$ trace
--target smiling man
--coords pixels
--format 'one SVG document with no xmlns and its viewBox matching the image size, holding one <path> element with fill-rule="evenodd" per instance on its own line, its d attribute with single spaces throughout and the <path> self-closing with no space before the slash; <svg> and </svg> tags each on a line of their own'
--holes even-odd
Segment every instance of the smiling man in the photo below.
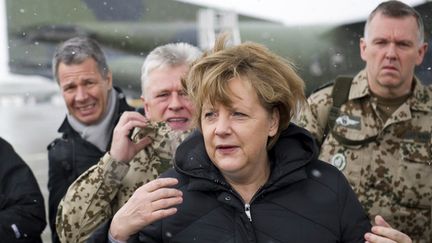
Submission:
<svg viewBox="0 0 432 243">
<path fill-rule="evenodd" d="M 57 231 L 62 242 L 84 242 L 97 227 L 112 216 L 131 196 L 135 190 L 145 183 L 156 178 L 159 174 L 172 166 L 172 155 L 179 142 L 185 138 L 190 130 L 193 107 L 181 84 L 181 79 L 187 72 L 191 63 L 202 54 L 198 48 L 185 43 L 173 43 L 158 47 L 148 54 L 142 68 L 141 82 L 142 88 L 142 99 L 144 107 L 145 117 L 137 112 L 124 112 L 114 130 L 110 151 L 104 155 L 97 164 L 89 169 L 71 185 L 60 204 L 56 223 Z M 127 227 L 135 222 L 126 216 L 127 220 L 123 226 Z M 134 135 L 130 138 L 132 131 Z"/>
<path fill-rule="evenodd" d="M 134 110 L 127 103 L 120 89 L 113 88 L 112 82 L 112 76 L 104 55 L 98 44 L 93 39 L 77 37 L 66 41 L 57 48 L 53 60 L 53 74 L 58 83 L 67 108 L 66 118 L 58 130 L 62 134 L 62 138 L 57 138 L 48 146 L 49 170 L 48 188 L 49 192 L 49 218 L 53 242 L 59 242 L 55 229 L 55 218 L 58 205 L 71 183 L 90 167 L 95 164 L 104 153 L 109 150 L 111 142 L 112 132 L 120 117 L 123 112 Z"/>
<path fill-rule="evenodd" d="M 170 55 L 171 54 L 156 53 L 159 51 L 164 51 L 164 49 L 156 49 L 154 53 L 150 54 L 143 65 L 142 76 L 142 89 L 143 94 L 141 98 L 143 101 L 146 117 L 150 120 L 155 121 L 164 121 L 174 130 L 187 130 L 190 126 L 190 121 L 192 114 L 192 105 L 186 94 L 182 89 L 180 81 L 183 76 L 188 72 L 188 63 L 174 63 L 176 58 L 163 55 Z M 158 59 L 159 55 L 165 58 L 167 63 L 163 64 L 162 60 Z M 181 44 L 177 46 L 180 48 Z"/>
<path fill-rule="evenodd" d="M 299 124 L 312 132 L 321 147 L 320 158 L 331 163 L 342 171 L 349 181 L 363 206 L 376 226 L 364 238 L 369 242 L 412 242 L 432 242 L 432 215 L 431 211 L 432 199 L 432 168 L 431 164 L 432 158 L 431 148 L 432 140 L 432 88 L 423 85 L 414 75 L 414 68 L 422 63 L 427 47 L 424 41 L 424 29 L 421 17 L 414 9 L 399 1 L 387 1 L 382 3 L 370 14 L 365 26 L 364 37 L 360 39 L 360 56 L 366 63 L 366 67 L 352 79 L 352 83 L 345 83 L 346 90 L 338 82 L 311 95 L 308 100 L 310 106 L 300 116 Z M 347 99 L 341 103 L 341 98 L 347 93 Z"/>
</svg>

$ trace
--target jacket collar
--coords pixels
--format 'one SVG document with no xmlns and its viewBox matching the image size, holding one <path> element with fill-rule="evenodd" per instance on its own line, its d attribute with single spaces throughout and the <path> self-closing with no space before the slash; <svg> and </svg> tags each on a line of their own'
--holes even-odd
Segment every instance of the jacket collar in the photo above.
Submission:
<svg viewBox="0 0 432 243">
<path fill-rule="evenodd" d="M 407 101 L 411 108 L 411 109 L 421 111 L 427 112 L 431 112 L 432 110 L 432 86 L 424 86 L 416 77 L 415 79 L 415 86 L 413 91 L 413 95 L 409 97 L 408 101 Z"/>
<path fill-rule="evenodd" d="M 348 98 L 349 100 L 356 99 L 371 95 L 368 84 L 366 71 L 362 70 L 354 77 Z"/>
<path fill-rule="evenodd" d="M 411 108 L 411 109 L 416 110 L 428 112 L 432 111 L 432 87 L 422 85 L 421 81 L 416 77 L 414 77 L 414 89 L 412 94 L 407 101 Z M 366 71 L 363 70 L 354 77 L 352 85 L 350 91 L 349 96 L 349 100 L 357 99 L 362 98 L 367 96 L 371 96 L 368 84 Z"/>
<path fill-rule="evenodd" d="M 118 101 L 114 112 L 114 119 L 112 119 L 111 129 L 110 130 L 112 131 L 114 127 L 117 123 L 119 118 L 124 111 L 130 111 L 135 109 L 127 104 L 125 96 L 120 88 L 116 87 L 113 88 L 117 91 L 117 97 Z M 67 118 L 65 118 L 62 123 L 58 130 L 59 133 L 63 133 L 63 136 L 74 135 L 79 135 L 72 127 L 67 120 Z M 111 142 L 110 142 L 108 146 L 109 148 Z"/>
<path fill-rule="evenodd" d="M 318 155 L 318 149 L 311 135 L 304 129 L 290 123 L 288 128 L 282 132 L 280 137 L 276 144 L 269 152 L 270 159 L 272 162 L 272 166 L 270 178 L 264 187 L 270 187 L 275 188 L 296 182 L 297 181 L 306 178 L 306 174 L 303 168 L 311 161 L 316 159 Z M 197 129 L 177 148 L 174 165 L 176 170 L 181 174 L 185 174 L 200 181 L 199 184 L 190 184 L 195 189 L 202 188 L 204 184 L 207 190 L 223 187 L 228 188 L 229 186 L 217 168 L 213 164 L 205 151 L 203 136 Z"/>
</svg>

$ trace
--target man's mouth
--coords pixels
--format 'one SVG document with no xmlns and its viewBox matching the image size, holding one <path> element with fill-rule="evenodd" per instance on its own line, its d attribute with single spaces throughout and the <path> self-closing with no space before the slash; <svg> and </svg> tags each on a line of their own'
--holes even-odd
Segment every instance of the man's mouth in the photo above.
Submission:
<svg viewBox="0 0 432 243">
<path fill-rule="evenodd" d="M 94 108 L 95 108 L 96 104 L 94 103 L 92 104 L 90 104 L 82 106 L 76 107 L 76 110 L 81 113 L 85 115 L 90 112 L 92 113 Z"/>
<path fill-rule="evenodd" d="M 170 123 L 186 123 L 190 120 L 187 118 L 168 118 L 166 121 Z"/>
<path fill-rule="evenodd" d="M 398 69 L 396 67 L 392 66 L 384 66 L 383 68 L 384 70 L 388 70 L 397 71 Z"/>
<path fill-rule="evenodd" d="M 189 119 L 187 118 L 181 117 L 183 118 L 168 118 L 166 121 L 171 128 L 175 130 L 184 130 L 189 128 Z"/>
</svg>

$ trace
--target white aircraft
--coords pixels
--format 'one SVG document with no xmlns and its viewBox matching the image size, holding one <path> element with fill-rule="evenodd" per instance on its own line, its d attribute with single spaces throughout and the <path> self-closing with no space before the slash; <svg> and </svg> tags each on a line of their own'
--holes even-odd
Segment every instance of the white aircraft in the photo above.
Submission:
<svg viewBox="0 0 432 243">
<path fill-rule="evenodd" d="M 11 73 L 9 69 L 9 60 L 8 39 L 6 11 L 6 1 L 1 0 L 0 3 L 0 105 L 6 105 L 15 104 L 22 105 L 28 102 L 37 102 L 41 100 L 46 100 L 51 99 L 53 95 L 59 92 L 57 85 L 48 78 L 36 75 L 20 75 Z"/>
</svg>

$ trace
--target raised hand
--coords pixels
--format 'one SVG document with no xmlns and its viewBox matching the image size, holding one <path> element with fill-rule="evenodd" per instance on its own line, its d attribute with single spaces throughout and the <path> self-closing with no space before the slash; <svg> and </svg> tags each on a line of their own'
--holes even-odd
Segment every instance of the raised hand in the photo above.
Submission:
<svg viewBox="0 0 432 243">
<path fill-rule="evenodd" d="M 113 137 L 110 152 L 111 156 L 114 160 L 124 162 L 128 162 L 141 150 L 151 143 L 152 141 L 149 137 L 145 137 L 137 142 L 133 142 L 130 138 L 131 131 L 136 127 L 145 128 L 149 122 L 144 116 L 137 112 L 124 112 L 120 118 L 113 132 Z"/>
</svg>

